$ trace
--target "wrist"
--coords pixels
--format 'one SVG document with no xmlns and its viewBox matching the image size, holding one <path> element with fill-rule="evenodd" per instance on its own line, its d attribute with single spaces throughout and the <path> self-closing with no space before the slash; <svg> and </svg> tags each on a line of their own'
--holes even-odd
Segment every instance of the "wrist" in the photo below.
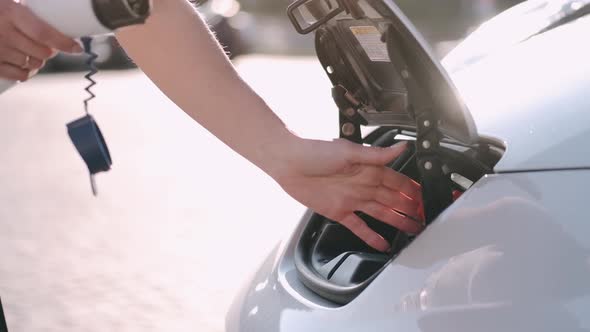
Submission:
<svg viewBox="0 0 590 332">
<path fill-rule="evenodd" d="M 285 127 L 282 130 L 272 135 L 266 136 L 269 138 L 265 144 L 260 145 L 259 152 L 259 158 L 260 162 L 257 164 L 263 171 L 276 180 L 286 175 L 293 166 L 295 161 L 294 157 L 306 140 L 298 136 Z"/>
</svg>

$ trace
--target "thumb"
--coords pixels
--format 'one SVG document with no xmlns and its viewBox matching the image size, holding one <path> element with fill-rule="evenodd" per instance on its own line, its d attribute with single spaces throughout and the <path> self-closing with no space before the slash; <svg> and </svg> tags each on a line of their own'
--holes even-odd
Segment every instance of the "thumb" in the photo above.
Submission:
<svg viewBox="0 0 590 332">
<path fill-rule="evenodd" d="M 382 166 L 390 162 L 398 157 L 406 150 L 407 146 L 407 142 L 404 141 L 396 144 L 390 147 L 385 148 L 379 147 L 369 147 L 358 145 L 356 147 L 353 151 L 353 155 L 351 159 L 354 163 L 374 165 Z"/>
</svg>

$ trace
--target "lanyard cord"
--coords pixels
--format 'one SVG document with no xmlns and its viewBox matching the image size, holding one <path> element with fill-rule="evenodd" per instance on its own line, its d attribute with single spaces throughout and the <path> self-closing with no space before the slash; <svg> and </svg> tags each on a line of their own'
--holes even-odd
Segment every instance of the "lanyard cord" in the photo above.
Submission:
<svg viewBox="0 0 590 332">
<path fill-rule="evenodd" d="M 90 90 L 96 83 L 91 77 L 98 72 L 94 62 L 98 55 L 91 51 L 91 37 L 83 37 L 81 39 L 86 53 L 89 57 L 86 63 L 90 71 L 84 76 L 90 83 L 85 89 L 90 96 L 84 100 L 84 108 L 86 115 L 67 124 L 68 134 L 78 152 L 88 167 L 90 178 L 92 192 L 96 197 L 97 193 L 96 184 L 94 179 L 94 175 L 100 172 L 105 172 L 111 169 L 112 161 L 108 148 L 101 132 L 93 117 L 89 113 L 88 106 L 88 102 L 96 97 Z"/>
<path fill-rule="evenodd" d="M 84 109 L 87 115 L 89 114 L 88 107 L 88 102 L 96 97 L 94 93 L 90 89 L 97 83 L 91 77 L 96 74 L 98 70 L 95 64 L 95 61 L 99 56 L 91 50 L 92 37 L 82 37 L 81 40 L 82 41 L 85 53 L 89 56 L 86 62 L 87 66 L 88 66 L 89 72 L 84 76 L 90 83 L 85 89 L 90 96 L 84 100 Z"/>
</svg>

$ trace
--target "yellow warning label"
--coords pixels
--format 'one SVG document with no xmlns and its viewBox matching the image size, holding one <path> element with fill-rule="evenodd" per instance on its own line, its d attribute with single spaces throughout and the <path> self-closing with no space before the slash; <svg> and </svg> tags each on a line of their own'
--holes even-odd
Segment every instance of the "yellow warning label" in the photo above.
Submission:
<svg viewBox="0 0 590 332">
<path fill-rule="evenodd" d="M 372 26 L 355 26 L 349 28 L 358 41 L 361 46 L 364 50 L 371 61 L 378 62 L 391 62 L 387 51 L 387 47 L 385 43 L 381 41 L 381 34 L 376 27 Z"/>
</svg>

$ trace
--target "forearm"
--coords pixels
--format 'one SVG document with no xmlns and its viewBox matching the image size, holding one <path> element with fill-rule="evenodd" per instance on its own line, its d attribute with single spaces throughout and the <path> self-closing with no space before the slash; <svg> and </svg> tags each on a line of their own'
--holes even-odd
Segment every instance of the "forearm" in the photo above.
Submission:
<svg viewBox="0 0 590 332">
<path fill-rule="evenodd" d="M 155 0 L 153 13 L 145 24 L 121 30 L 117 34 L 117 38 L 126 51 L 152 81 L 174 102 L 190 116 L 237 152 L 267 172 L 273 172 L 279 166 L 273 164 L 279 159 L 276 154 L 298 139 L 289 132 L 283 123 L 269 108 L 260 97 L 243 82 L 202 20 L 191 5 L 185 0 Z"/>
</svg>

